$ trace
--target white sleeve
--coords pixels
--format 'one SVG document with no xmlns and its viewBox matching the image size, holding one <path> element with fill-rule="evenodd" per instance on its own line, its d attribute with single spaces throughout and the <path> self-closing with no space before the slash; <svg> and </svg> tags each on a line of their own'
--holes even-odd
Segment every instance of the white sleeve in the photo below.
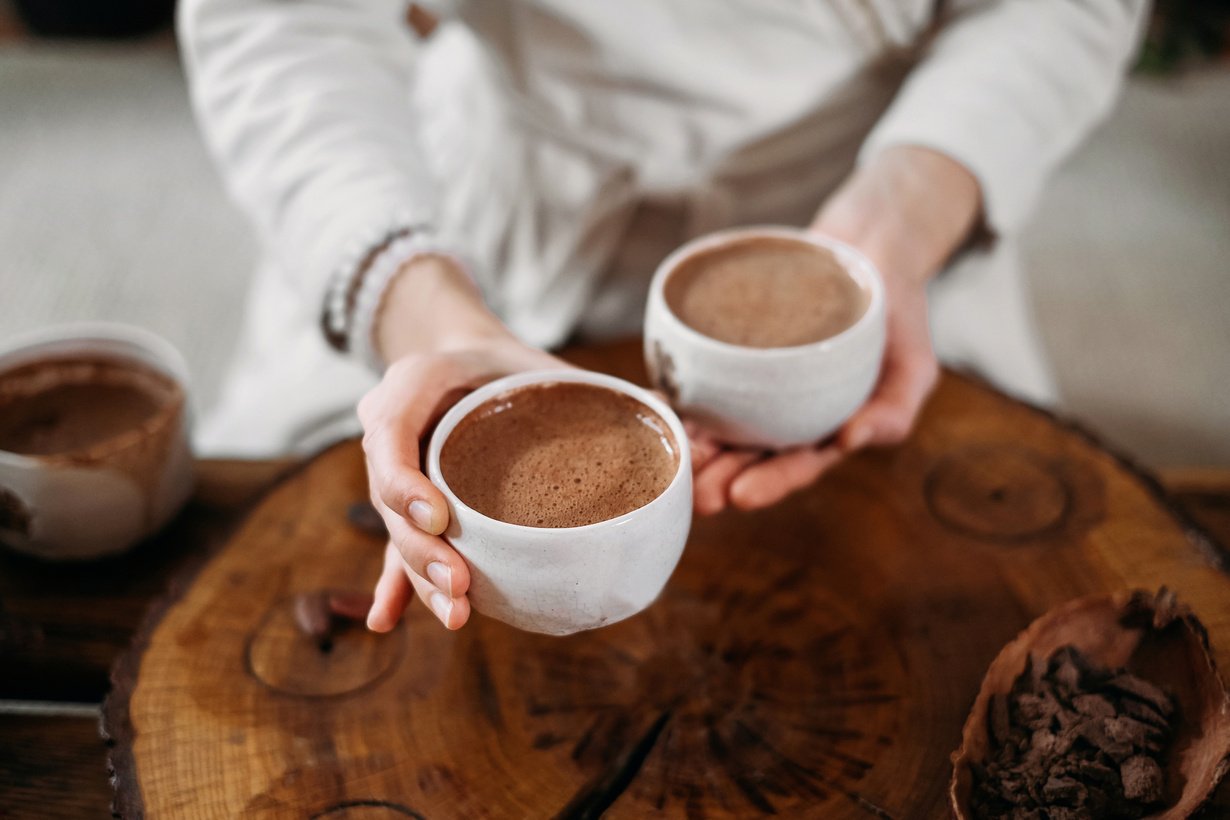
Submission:
<svg viewBox="0 0 1230 820">
<path fill-rule="evenodd" d="M 405 4 L 394 0 L 185 0 L 179 6 L 178 25 L 194 107 L 207 141 L 231 193 L 256 224 L 263 242 L 314 309 L 322 309 L 338 275 L 408 228 L 429 232 L 435 211 L 431 177 L 415 142 L 416 124 L 408 90 L 417 46 L 404 21 Z"/>
<path fill-rule="evenodd" d="M 913 144 L 935 149 L 964 164 L 980 182 L 987 225 L 996 232 L 1016 230 L 1028 215 L 1047 176 L 1111 108 L 1140 35 L 1147 5 L 1146 0 L 984 0 L 964 3 L 942 29 L 862 148 L 859 161 L 865 161 L 888 145 Z"/>
</svg>

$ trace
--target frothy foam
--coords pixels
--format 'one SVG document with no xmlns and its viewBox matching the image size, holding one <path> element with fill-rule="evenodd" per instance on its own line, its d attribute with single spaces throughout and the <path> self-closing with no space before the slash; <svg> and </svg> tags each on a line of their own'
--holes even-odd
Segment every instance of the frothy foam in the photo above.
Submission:
<svg viewBox="0 0 1230 820">
<path fill-rule="evenodd" d="M 641 402 L 608 388 L 576 383 L 557 383 L 523 387 L 488 400 L 466 416 L 451 432 L 441 451 L 440 466 L 444 481 L 465 504 L 491 518 L 525 526 L 557 528 L 582 526 L 614 518 L 644 506 L 663 492 L 677 474 L 679 449 L 664 420 Z"/>
<path fill-rule="evenodd" d="M 687 258 L 667 279 L 664 296 L 672 312 L 683 322 L 706 336 L 731 344 L 757 348 L 789 347 L 813 343 L 836 335 L 852 326 L 867 311 L 869 296 L 830 251 L 802 241 L 775 237 L 754 237 L 738 240 Z"/>
<path fill-rule="evenodd" d="M 25 455 L 46 456 L 82 453 L 140 429 L 182 398 L 179 388 L 170 380 L 143 367 L 102 359 L 50 359 L 29 364 L 0 374 L 0 449 Z"/>
</svg>

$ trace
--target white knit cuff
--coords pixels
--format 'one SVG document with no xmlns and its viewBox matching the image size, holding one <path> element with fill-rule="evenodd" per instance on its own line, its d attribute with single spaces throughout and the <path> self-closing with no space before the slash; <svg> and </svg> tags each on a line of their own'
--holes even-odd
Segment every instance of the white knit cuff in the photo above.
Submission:
<svg viewBox="0 0 1230 820">
<path fill-rule="evenodd" d="M 330 268 L 332 272 L 325 291 L 321 322 L 322 331 L 328 343 L 341 353 L 349 353 L 353 309 L 361 278 L 376 253 L 399 237 L 418 232 L 429 232 L 431 228 L 420 220 L 415 220 L 408 211 L 398 210 L 389 214 L 388 218 L 366 225 L 361 233 L 352 236 Z"/>
<path fill-rule="evenodd" d="M 375 337 L 376 322 L 385 296 L 394 279 L 406 264 L 419 256 L 434 256 L 446 258 L 473 279 L 469 266 L 462 258 L 438 245 L 435 235 L 426 229 L 401 235 L 390 242 L 372 258 L 366 268 L 356 274 L 361 279 L 353 300 L 348 335 L 348 350 L 375 372 L 382 373 L 387 365 L 376 348 Z"/>
</svg>

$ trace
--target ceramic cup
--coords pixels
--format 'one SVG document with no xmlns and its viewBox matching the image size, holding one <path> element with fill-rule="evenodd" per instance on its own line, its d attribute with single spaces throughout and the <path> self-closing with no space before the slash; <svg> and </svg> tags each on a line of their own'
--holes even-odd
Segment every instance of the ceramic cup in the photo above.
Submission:
<svg viewBox="0 0 1230 820">
<path fill-rule="evenodd" d="M 111 364 L 133 363 L 135 378 L 151 370 L 171 380 L 179 389 L 170 391 L 166 405 L 140 426 L 77 452 L 34 457 L 0 450 L 0 541 L 13 549 L 51 560 L 89 559 L 120 552 L 162 527 L 185 503 L 193 486 L 193 462 L 188 439 L 190 423 L 187 401 L 187 368 L 178 350 L 161 338 L 140 328 L 108 323 L 94 323 L 51 328 L 15 338 L 0 347 L 0 375 L 36 363 L 82 360 L 103 360 Z"/>
<path fill-rule="evenodd" d="M 563 369 L 516 374 L 490 383 L 469 394 L 443 416 L 429 443 L 426 462 L 428 478 L 442 491 L 450 507 L 450 522 L 444 538 L 466 559 L 472 575 L 468 596 L 474 610 L 524 630 L 559 636 L 612 624 L 642 611 L 656 599 L 678 563 L 690 529 L 692 504 L 691 462 L 687 436 L 678 417 L 658 396 L 623 380 L 593 372 Z M 584 526 L 563 528 L 530 527 L 500 521 L 481 514 L 461 501 L 443 479 L 439 463 L 443 445 L 459 422 L 486 401 L 514 389 L 534 384 L 581 383 L 607 388 L 626 395 L 649 407 L 665 421 L 680 451 L 677 473 L 664 491 L 648 504 L 618 517 Z"/>
<path fill-rule="evenodd" d="M 722 440 L 737 445 L 777 449 L 817 442 L 835 432 L 868 398 L 878 378 L 885 341 L 885 296 L 881 276 L 868 259 L 845 243 L 790 227 L 753 227 L 710 234 L 687 243 L 664 260 L 656 271 L 650 287 L 644 337 L 646 363 L 653 383 L 670 397 L 672 405 L 681 413 L 702 422 Z M 684 324 L 668 307 L 664 286 L 674 272 L 694 255 L 757 237 L 793 240 L 830 251 L 869 296 L 867 309 L 854 325 L 834 336 L 810 344 L 778 348 L 743 347 L 713 339 Z"/>
</svg>

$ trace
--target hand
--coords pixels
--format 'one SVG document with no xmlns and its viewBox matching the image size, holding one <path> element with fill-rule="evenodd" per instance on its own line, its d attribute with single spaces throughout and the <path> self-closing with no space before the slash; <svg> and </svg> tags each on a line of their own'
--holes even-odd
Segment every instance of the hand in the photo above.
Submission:
<svg viewBox="0 0 1230 820">
<path fill-rule="evenodd" d="M 981 209 L 978 181 L 960 164 L 938 152 L 916 146 L 900 146 L 884 150 L 873 162 L 855 172 L 823 207 L 809 229 L 842 241 L 862 251 L 881 270 L 886 290 L 886 350 L 876 391 L 834 437 L 823 442 L 768 456 L 761 452 L 725 448 L 699 430 L 693 430 L 695 504 L 698 514 L 717 513 L 730 504 L 745 510 L 770 506 L 790 493 L 808 485 L 850 453 L 867 446 L 896 444 L 906 439 L 940 372 L 930 339 L 925 285 L 967 238 Z"/>
<path fill-rule="evenodd" d="M 387 294 L 377 326 L 377 343 L 386 360 L 392 361 L 380 383 L 364 397 L 357 408 L 364 430 L 363 442 L 372 503 L 383 519 L 390 537 L 367 622 L 369 629 L 381 633 L 393 629 L 415 592 L 448 629 L 459 629 L 469 618 L 469 567 L 442 537 L 450 517 L 444 497 L 421 471 L 421 441 L 443 413 L 464 394 L 489 380 L 520 371 L 567 366 L 563 361 L 519 342 L 486 310 L 470 282 L 446 260 L 432 257 L 415 261 L 401 273 Z"/>
</svg>

